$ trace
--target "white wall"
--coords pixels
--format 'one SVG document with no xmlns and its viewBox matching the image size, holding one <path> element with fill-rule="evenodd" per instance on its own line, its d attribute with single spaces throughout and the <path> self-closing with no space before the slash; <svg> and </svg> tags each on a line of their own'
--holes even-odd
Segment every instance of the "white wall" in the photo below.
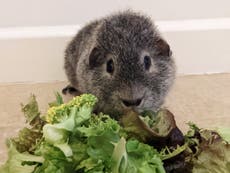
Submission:
<svg viewBox="0 0 230 173">
<path fill-rule="evenodd" d="M 226 0 L 221 1 L 213 0 L 195 0 L 191 1 L 181 0 L 163 0 L 159 1 L 153 0 L 118 0 L 114 1 L 110 0 L 102 0 L 92 1 L 86 0 L 82 1 L 72 0 L 41 0 L 37 1 L 33 0 L 20 0 L 16 1 L 10 0 L 6 1 L 0 0 L 0 82 L 22 82 L 29 81 L 33 82 L 42 81 L 67 80 L 63 70 L 63 53 L 66 46 L 71 38 L 83 24 L 95 18 L 108 14 L 112 11 L 116 11 L 120 9 L 132 8 L 139 11 L 142 11 L 156 19 L 156 23 L 164 36 L 171 45 L 177 65 L 178 70 L 178 74 L 194 74 L 213 73 L 230 72 L 230 53 L 229 49 L 230 41 L 230 1 Z"/>
<path fill-rule="evenodd" d="M 173 20 L 205 18 L 230 17 L 230 0 L 0 0 L 0 27 L 19 26 L 33 26 L 56 25 L 63 25 L 82 24 L 94 18 L 108 14 L 113 11 L 116 11 L 121 9 L 132 8 L 139 11 L 145 12 L 151 16 L 156 20 Z"/>
</svg>

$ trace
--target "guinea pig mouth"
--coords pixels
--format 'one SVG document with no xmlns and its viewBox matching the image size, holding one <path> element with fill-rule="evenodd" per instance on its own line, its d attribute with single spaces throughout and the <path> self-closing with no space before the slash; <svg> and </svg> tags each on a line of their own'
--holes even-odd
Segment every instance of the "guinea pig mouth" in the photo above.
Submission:
<svg viewBox="0 0 230 173">
<path fill-rule="evenodd" d="M 137 98 L 139 99 L 132 100 L 120 99 L 122 100 L 122 104 L 126 107 L 137 107 L 141 104 L 142 100 L 142 98 Z"/>
</svg>

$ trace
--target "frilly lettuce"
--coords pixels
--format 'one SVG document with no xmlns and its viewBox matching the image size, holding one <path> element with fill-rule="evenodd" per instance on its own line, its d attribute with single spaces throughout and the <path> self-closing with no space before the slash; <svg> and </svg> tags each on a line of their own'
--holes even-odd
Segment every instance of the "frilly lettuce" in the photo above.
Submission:
<svg viewBox="0 0 230 173">
<path fill-rule="evenodd" d="M 95 96 L 88 94 L 84 94 L 74 98 L 69 103 L 63 103 L 61 97 L 57 94 L 57 101 L 50 104 L 50 108 L 42 119 L 38 110 L 37 103 L 33 95 L 30 102 L 27 106 L 26 112 L 30 112 L 27 120 L 32 127 L 26 129 L 19 133 L 19 137 L 10 140 L 8 159 L 6 163 L 0 168 L 0 172 L 7 173 L 23 172 L 24 173 L 112 173 L 130 173 L 165 173 L 161 159 L 157 151 L 152 147 L 132 139 L 125 139 L 127 136 L 123 128 L 119 125 L 117 121 L 112 119 L 107 115 L 102 114 L 96 115 L 92 114 L 93 108 L 97 101 Z M 41 135 L 35 135 L 37 131 Z M 33 139 L 29 138 L 33 135 Z M 33 142 L 28 142 L 28 140 Z"/>
<path fill-rule="evenodd" d="M 0 173 L 106 173 L 176 173 L 230 173 L 230 147 L 229 140 L 230 136 L 228 128 L 223 128 L 212 131 L 198 128 L 195 124 L 190 123 L 190 129 L 186 135 L 183 135 L 177 127 L 172 113 L 167 110 L 161 110 L 156 113 L 146 112 L 144 117 L 140 118 L 136 112 L 129 111 L 123 116 L 119 122 L 102 113 L 95 115 L 93 109 L 98 101 L 96 97 L 90 94 L 84 94 L 74 98 L 67 103 L 64 103 L 61 96 L 57 93 L 56 96 L 56 102 L 50 103 L 50 107 L 44 116 L 40 116 L 38 105 L 34 96 L 32 95 L 28 104 L 21 106 L 29 126 L 22 129 L 17 137 L 8 140 L 8 159 L 5 164 L 0 167 Z M 158 150 L 154 149 L 154 145 Z"/>
<path fill-rule="evenodd" d="M 10 141 L 8 141 L 8 157 L 9 157 L 6 163 L 1 167 L 0 168 L 0 172 L 3 173 L 31 173 L 35 169 L 35 165 L 34 164 L 33 166 L 33 162 L 39 163 L 43 163 L 44 160 L 43 157 L 30 154 L 27 152 L 20 153 L 16 148 L 14 144 Z M 31 163 L 32 163 L 32 164 L 28 164 Z M 27 165 L 26 163 L 27 161 Z"/>
<path fill-rule="evenodd" d="M 140 143 L 139 141 L 135 140 L 129 140 L 127 141 L 123 138 L 121 138 L 119 142 L 115 144 L 115 146 L 112 157 L 115 164 L 113 165 L 112 169 L 112 173 L 134 173 L 132 172 L 141 173 L 149 173 L 153 172 L 158 173 L 165 172 L 163 165 L 162 167 L 162 162 L 159 156 L 159 153 L 150 146 L 146 144 Z"/>
<path fill-rule="evenodd" d="M 187 156 L 187 158 L 193 166 L 192 171 L 192 173 L 230 173 L 230 146 L 229 141 L 225 140 L 229 138 L 229 128 L 223 128 L 216 130 L 212 130 L 202 129 L 198 128 L 195 124 L 190 123 L 190 129 L 185 137 L 189 147 L 187 150 L 188 154 L 190 151 L 190 155 Z M 220 129 L 225 129 L 223 130 Z"/>
</svg>

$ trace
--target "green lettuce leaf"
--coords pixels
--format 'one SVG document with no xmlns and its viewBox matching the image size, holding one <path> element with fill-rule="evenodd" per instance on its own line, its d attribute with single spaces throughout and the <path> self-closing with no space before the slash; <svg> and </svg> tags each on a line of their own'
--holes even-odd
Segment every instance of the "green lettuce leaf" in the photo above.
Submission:
<svg viewBox="0 0 230 173">
<path fill-rule="evenodd" d="M 21 130 L 20 131 L 18 137 L 13 138 L 11 139 L 12 141 L 15 145 L 18 151 L 21 152 L 27 151 L 28 152 L 33 153 L 36 147 L 36 146 L 40 141 L 42 137 L 42 127 L 43 127 L 45 123 L 40 117 L 40 113 L 39 109 L 38 104 L 34 95 L 30 95 L 32 96 L 29 99 L 29 103 L 25 105 L 21 104 L 22 108 L 22 112 L 23 112 L 26 119 L 26 121 L 30 126 L 31 127 L 26 127 Z"/>
<path fill-rule="evenodd" d="M 83 138 L 87 137 L 87 141 L 86 143 L 87 147 L 86 151 L 89 158 L 88 159 L 81 162 L 79 166 L 77 166 L 77 170 L 84 170 L 84 172 L 88 172 L 92 171 L 96 168 L 96 171 L 101 171 L 105 170 L 109 171 L 111 166 L 111 158 L 114 148 L 114 143 L 118 142 L 120 138 L 120 126 L 117 121 L 111 119 L 109 116 L 101 114 L 100 115 L 91 117 L 90 121 L 84 126 L 82 126 L 77 128 L 77 133 L 80 133 Z"/>
<path fill-rule="evenodd" d="M 40 155 L 42 156 L 44 160 L 42 164 L 38 165 L 32 173 L 51 173 L 55 172 L 62 173 L 74 173 L 74 166 L 71 160 L 69 160 L 61 150 L 53 145 L 48 144 L 50 143 L 42 142 L 39 148 L 37 149 L 36 154 Z"/>
<path fill-rule="evenodd" d="M 34 96 L 25 110 L 27 119 L 32 128 L 25 129 L 21 132 L 19 137 L 12 140 L 12 145 L 9 149 L 9 158 L 5 165 L 2 167 L 0 172 L 7 173 L 23 172 L 26 173 L 109 173 L 165 173 L 159 153 L 152 147 L 146 144 L 141 143 L 136 140 L 129 138 L 124 129 L 117 121 L 102 113 L 96 115 L 92 112 L 97 100 L 95 96 L 88 94 L 84 94 L 74 98 L 67 103 L 63 103 L 60 95 L 56 95 L 57 102 L 51 104 L 47 112 L 44 116 L 45 122 L 40 117 L 40 113 Z M 39 132 L 39 136 L 35 135 Z"/>
<path fill-rule="evenodd" d="M 129 140 L 127 141 L 123 138 L 121 138 L 119 142 L 115 145 L 115 148 L 113 152 L 113 156 L 112 156 L 114 164 L 112 168 L 112 173 L 161 173 L 165 173 L 164 167 L 162 162 L 157 151 L 150 146 L 146 144 L 140 143 L 139 141 L 135 140 Z"/>
<path fill-rule="evenodd" d="M 62 96 L 59 94 L 61 93 L 55 92 L 56 100 L 50 103 L 48 103 L 49 107 L 59 106 L 63 104 L 64 104 L 64 102 Z"/>
<path fill-rule="evenodd" d="M 224 127 L 218 127 L 216 130 L 219 135 L 227 142 L 230 143 L 230 128 Z"/>
<path fill-rule="evenodd" d="M 14 144 L 10 141 L 9 140 L 8 147 L 8 159 L 7 161 L 4 165 L 0 167 L 0 172 L 3 173 L 29 173 L 33 172 L 35 168 L 38 163 L 41 163 L 45 160 L 40 156 L 38 156 L 30 154 L 27 152 L 22 153 L 18 152 Z M 27 161 L 27 165 L 22 163 L 26 163 Z"/>
</svg>

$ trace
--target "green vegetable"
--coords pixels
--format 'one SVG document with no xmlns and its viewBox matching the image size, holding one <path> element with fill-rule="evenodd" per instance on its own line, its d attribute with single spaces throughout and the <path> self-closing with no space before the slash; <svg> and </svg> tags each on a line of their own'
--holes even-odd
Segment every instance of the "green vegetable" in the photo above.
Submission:
<svg viewBox="0 0 230 173">
<path fill-rule="evenodd" d="M 33 162 L 40 163 L 41 163 L 45 160 L 40 156 L 38 156 L 30 154 L 27 152 L 25 152 L 21 153 L 17 151 L 14 144 L 10 141 L 8 143 L 8 159 L 6 163 L 1 167 L 0 168 L 0 172 L 3 173 L 31 173 L 35 169 L 35 165 L 33 165 Z M 22 163 L 26 163 L 27 161 L 27 165 Z M 29 164 L 30 163 L 32 164 Z"/>
<path fill-rule="evenodd" d="M 0 168 L 0 172 L 7 173 L 23 172 L 26 173 L 91 173 L 140 173 L 165 173 L 159 153 L 152 147 L 136 140 L 127 138 L 127 134 L 117 121 L 112 119 L 107 115 L 101 114 L 95 116 L 92 112 L 93 108 L 97 101 L 95 96 L 89 94 L 85 94 L 74 98 L 68 103 L 63 103 L 61 96 L 56 94 L 57 101 L 52 103 L 44 117 L 45 121 L 41 120 L 36 100 L 33 95 L 26 109 L 30 113 L 26 115 L 31 126 L 31 128 L 19 133 L 19 137 L 10 140 L 9 153 L 8 161 Z M 28 140 L 31 135 L 34 137 L 31 144 Z M 36 136 L 35 131 L 42 135 Z M 29 136 L 27 138 L 25 134 Z"/>
<path fill-rule="evenodd" d="M 230 143 L 230 128 L 222 127 L 221 129 L 220 127 L 216 129 L 217 133 L 226 141 L 229 143 Z"/>
<path fill-rule="evenodd" d="M 123 138 L 120 139 L 120 140 L 115 146 L 112 157 L 115 163 L 112 168 L 112 172 L 115 173 L 129 173 L 136 172 L 140 173 L 153 172 L 159 173 L 161 172 L 165 172 L 163 166 L 162 167 L 162 162 L 157 151 L 145 144 L 141 143 L 136 140 L 129 140 L 128 142 Z"/>
<path fill-rule="evenodd" d="M 22 112 L 24 113 L 26 120 L 26 122 L 31 126 L 29 127 L 25 127 L 21 130 L 20 131 L 18 137 L 12 138 L 11 140 L 15 145 L 15 146 L 19 152 L 23 152 L 26 151 L 30 153 L 33 153 L 34 149 L 35 150 L 37 143 L 38 145 L 42 137 L 42 129 L 45 122 L 40 118 L 40 114 L 38 104 L 36 100 L 34 95 L 31 95 L 30 99 L 28 104 L 25 105 L 21 104 L 22 108 Z"/>
<path fill-rule="evenodd" d="M 5 164 L 0 167 L 0 173 L 106 173 L 171 173 L 175 172 L 180 173 L 230 173 L 230 133 L 228 128 L 220 128 L 215 131 L 198 128 L 195 124 L 189 123 L 190 129 L 184 137 L 176 125 L 173 114 L 166 110 L 161 110 L 155 113 L 147 110 L 142 117 L 135 112 L 129 110 L 122 117 L 119 122 L 102 113 L 96 115 L 92 112 L 97 101 L 96 97 L 90 94 L 84 94 L 74 98 L 65 104 L 60 94 L 56 93 L 56 101 L 49 104 L 50 107 L 45 115 L 41 117 L 35 96 L 32 95 L 28 104 L 21 106 L 29 126 L 22 129 L 16 137 L 8 140 L 8 159 Z"/>
</svg>

